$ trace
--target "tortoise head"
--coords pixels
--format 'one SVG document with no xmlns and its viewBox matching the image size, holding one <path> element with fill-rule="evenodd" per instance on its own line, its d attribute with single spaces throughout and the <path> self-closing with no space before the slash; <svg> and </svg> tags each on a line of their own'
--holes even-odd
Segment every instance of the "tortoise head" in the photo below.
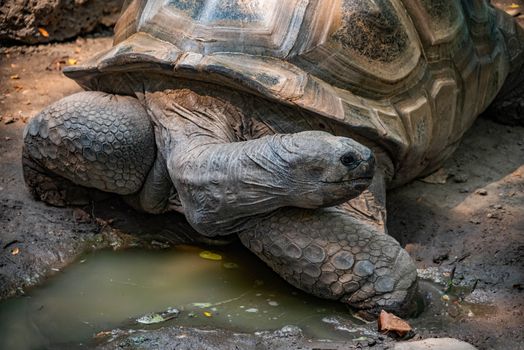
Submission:
<svg viewBox="0 0 524 350">
<path fill-rule="evenodd" d="M 292 192 L 293 206 L 312 208 L 336 205 L 358 196 L 371 184 L 375 169 L 375 159 L 371 150 L 365 146 L 349 138 L 334 136 L 326 132 L 318 131 L 306 131 L 294 134 L 277 135 L 280 142 L 272 150 L 276 155 L 279 171 L 275 173 L 276 178 L 285 177 L 288 182 L 287 186 Z"/>
</svg>

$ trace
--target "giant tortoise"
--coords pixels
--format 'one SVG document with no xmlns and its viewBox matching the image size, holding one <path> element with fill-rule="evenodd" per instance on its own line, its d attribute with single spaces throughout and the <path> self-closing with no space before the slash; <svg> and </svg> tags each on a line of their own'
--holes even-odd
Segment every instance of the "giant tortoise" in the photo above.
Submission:
<svg viewBox="0 0 524 350">
<path fill-rule="evenodd" d="M 395 187 L 436 170 L 453 151 L 477 116 L 491 105 L 498 113 L 521 118 L 524 102 L 524 31 L 508 15 L 479 0 L 128 0 L 116 27 L 113 47 L 79 66 L 70 67 L 64 72 L 87 90 L 55 102 L 32 119 L 26 127 L 23 163 L 25 180 L 35 197 L 54 205 L 80 204 L 96 191 L 120 194 L 132 206 L 148 213 L 180 212 L 198 233 L 210 238 L 233 234 L 289 283 L 316 296 L 337 300 L 371 315 L 382 309 L 400 312 L 410 304 L 417 287 L 416 267 L 405 250 L 386 232 L 385 189 Z"/>
</svg>

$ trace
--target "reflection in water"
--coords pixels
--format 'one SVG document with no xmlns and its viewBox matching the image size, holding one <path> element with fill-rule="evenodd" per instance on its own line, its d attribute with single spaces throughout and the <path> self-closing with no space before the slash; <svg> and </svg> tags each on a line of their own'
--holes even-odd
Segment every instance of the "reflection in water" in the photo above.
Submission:
<svg viewBox="0 0 524 350">
<path fill-rule="evenodd" d="M 91 342 L 95 333 L 116 328 L 157 328 L 168 325 L 219 327 L 239 331 L 272 330 L 291 324 L 301 327 L 308 336 L 319 339 L 346 340 L 360 336 L 361 322 L 352 318 L 344 305 L 316 299 L 291 287 L 254 257 L 239 247 L 234 247 L 218 252 L 223 260 L 208 260 L 199 256 L 203 249 L 186 246 L 179 246 L 173 249 L 162 251 L 133 250 L 120 252 L 104 251 L 85 256 L 81 261 L 50 280 L 45 286 L 31 291 L 27 296 L 6 301 L 0 304 L 0 349 L 27 349 L 47 347 L 57 348 Z M 162 311 L 174 307 L 180 310 L 179 316 L 166 322 L 154 325 L 137 324 L 136 318 L 150 313 Z M 338 325 L 341 321 L 345 326 L 333 325 L 334 319 Z"/>
</svg>

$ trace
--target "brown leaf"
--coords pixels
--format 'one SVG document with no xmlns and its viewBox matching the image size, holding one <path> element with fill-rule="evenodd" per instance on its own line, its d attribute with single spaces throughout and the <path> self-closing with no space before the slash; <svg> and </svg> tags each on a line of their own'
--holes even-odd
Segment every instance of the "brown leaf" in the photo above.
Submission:
<svg viewBox="0 0 524 350">
<path fill-rule="evenodd" d="M 61 56 L 63 57 L 55 58 L 53 59 L 49 65 L 49 66 L 46 67 L 46 70 L 51 70 L 51 71 L 55 70 L 59 71 L 62 70 L 62 66 L 67 65 L 69 60 L 74 60 L 76 64 L 76 60 L 74 59 L 70 59 L 69 56 Z"/>
<path fill-rule="evenodd" d="M 377 321 L 378 323 L 378 331 L 385 333 L 389 332 L 393 332 L 399 335 L 399 336 L 403 336 L 413 329 L 407 322 L 393 314 L 382 310 Z"/>
<path fill-rule="evenodd" d="M 49 34 L 46 29 L 39 27 L 41 28 L 38 28 L 39 33 L 44 37 L 47 37 L 45 38 L 49 37 Z"/>
</svg>

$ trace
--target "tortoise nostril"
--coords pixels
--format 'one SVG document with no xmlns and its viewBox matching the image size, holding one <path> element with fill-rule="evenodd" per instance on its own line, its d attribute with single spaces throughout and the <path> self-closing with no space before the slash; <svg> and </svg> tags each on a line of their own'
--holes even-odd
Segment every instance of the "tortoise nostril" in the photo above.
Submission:
<svg viewBox="0 0 524 350">
<path fill-rule="evenodd" d="M 360 160 L 355 157 L 352 153 L 346 153 L 341 156 L 340 160 L 343 165 L 347 167 L 354 168 L 360 163 Z"/>
<path fill-rule="evenodd" d="M 366 162 L 368 163 L 370 169 L 374 169 L 376 160 L 375 159 L 374 155 L 370 151 L 370 154 L 368 158 L 367 160 L 366 158 Z"/>
</svg>

